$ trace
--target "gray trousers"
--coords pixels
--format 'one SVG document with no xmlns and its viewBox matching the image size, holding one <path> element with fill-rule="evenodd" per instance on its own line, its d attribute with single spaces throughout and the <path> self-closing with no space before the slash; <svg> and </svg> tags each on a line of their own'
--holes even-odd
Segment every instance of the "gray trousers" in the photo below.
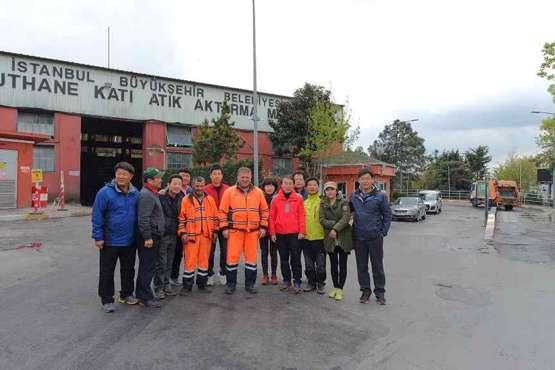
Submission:
<svg viewBox="0 0 555 370">
<path fill-rule="evenodd" d="M 154 280 L 153 282 L 155 291 L 159 291 L 166 288 L 169 288 L 169 281 L 176 248 L 177 240 L 176 236 L 172 234 L 173 235 L 166 235 L 162 237 L 162 241 L 156 257 Z"/>
</svg>

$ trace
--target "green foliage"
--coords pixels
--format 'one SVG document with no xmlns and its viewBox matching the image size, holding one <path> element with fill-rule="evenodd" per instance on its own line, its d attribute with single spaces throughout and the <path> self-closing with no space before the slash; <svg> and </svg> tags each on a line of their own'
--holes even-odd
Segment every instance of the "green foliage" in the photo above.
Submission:
<svg viewBox="0 0 555 370">
<path fill-rule="evenodd" d="M 483 178 L 483 177 L 487 170 L 487 165 L 492 159 L 489 154 L 489 150 L 488 146 L 484 145 L 479 145 L 478 147 L 469 149 L 465 154 L 465 159 L 471 172 L 472 172 L 474 176 L 474 180 Z"/>
<path fill-rule="evenodd" d="M 538 156 L 539 164 L 547 168 L 551 169 L 555 168 L 555 118 L 547 118 L 549 119 L 544 119 L 540 127 L 540 134 L 537 139 L 538 145 L 542 148 L 542 152 Z"/>
<path fill-rule="evenodd" d="M 415 174 L 421 171 L 425 164 L 425 154 L 424 139 L 418 136 L 417 132 L 413 130 L 410 122 L 396 120 L 391 124 L 386 126 L 371 146 L 367 147 L 371 157 L 396 165 L 399 170 L 408 173 Z"/>
<path fill-rule="evenodd" d="M 494 169 L 494 175 L 497 180 L 511 180 L 516 181 L 522 191 L 529 191 L 536 185 L 537 175 L 537 166 L 534 159 L 535 158 L 523 156 L 521 157 L 512 155 L 504 162 L 498 165 Z"/>
<path fill-rule="evenodd" d="M 542 51 L 544 59 L 537 74 L 540 77 L 545 79 L 550 82 L 555 81 L 555 42 L 550 43 L 545 43 Z M 552 96 L 555 103 L 555 83 L 549 83 L 548 91 Z"/>
<path fill-rule="evenodd" d="M 431 160 L 422 177 L 422 183 L 425 188 L 443 190 L 448 189 L 450 184 L 451 189 L 462 190 L 468 190 L 472 181 L 472 173 L 469 168 L 463 157 L 458 150 L 451 150 L 449 151 L 444 151 L 440 154 L 437 153 Z"/>
<path fill-rule="evenodd" d="M 230 118 L 229 107 L 224 101 L 220 117 L 212 120 L 212 125 L 209 124 L 208 120 L 204 121 L 199 128 L 199 135 L 193 139 L 193 160 L 196 164 L 205 165 L 212 163 L 218 162 L 222 159 L 232 159 L 236 157 L 238 151 L 244 144 L 244 142 L 236 131 L 232 127 L 232 123 L 228 122 Z"/>
<path fill-rule="evenodd" d="M 253 170 L 254 168 L 252 160 L 238 160 L 240 161 L 227 160 L 222 166 L 224 177 L 224 183 L 232 185 L 236 183 L 236 176 L 238 168 L 243 167 L 247 167 Z M 207 183 L 210 183 L 210 169 L 211 165 L 207 165 L 203 166 L 197 166 L 191 169 L 192 177 L 199 176 L 204 177 Z M 164 173 L 163 178 L 163 183 L 166 184 L 168 180 L 172 175 L 177 174 L 177 171 L 171 171 L 169 170 Z M 262 161 L 259 161 L 259 179 L 260 183 L 263 179 L 262 172 Z"/>
</svg>

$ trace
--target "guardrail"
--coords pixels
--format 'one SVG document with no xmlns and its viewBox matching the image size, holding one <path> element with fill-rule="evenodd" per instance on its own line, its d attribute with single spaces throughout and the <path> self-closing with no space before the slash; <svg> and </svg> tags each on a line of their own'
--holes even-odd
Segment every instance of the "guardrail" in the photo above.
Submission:
<svg viewBox="0 0 555 370">
<path fill-rule="evenodd" d="M 520 196 L 522 205 L 532 205 L 553 206 L 553 200 L 544 198 L 541 194 L 535 193 L 521 193 Z M 442 199 L 461 200 L 470 200 L 470 191 L 464 190 L 440 190 L 442 195 Z M 399 194 L 399 196 L 418 196 L 420 191 L 425 189 L 416 189 L 402 190 L 394 189 L 393 193 Z"/>
</svg>

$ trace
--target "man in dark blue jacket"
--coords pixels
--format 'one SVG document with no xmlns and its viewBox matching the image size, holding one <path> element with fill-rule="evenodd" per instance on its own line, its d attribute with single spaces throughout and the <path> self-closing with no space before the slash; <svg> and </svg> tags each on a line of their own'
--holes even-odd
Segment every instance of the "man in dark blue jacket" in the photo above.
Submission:
<svg viewBox="0 0 555 370">
<path fill-rule="evenodd" d="M 391 222 L 391 212 L 388 199 L 385 194 L 377 189 L 374 185 L 374 177 L 370 169 L 364 168 L 359 172 L 359 189 L 351 196 L 350 205 L 353 216 L 353 232 L 359 285 L 362 292 L 360 303 L 368 303 L 372 292 L 368 267 L 368 260 L 370 256 L 374 284 L 374 293 L 379 304 L 385 305 L 385 276 L 383 264 L 383 239 L 388 233 Z"/>
<path fill-rule="evenodd" d="M 115 311 L 114 302 L 114 272 L 118 258 L 120 262 L 121 288 L 119 303 L 137 304 L 137 299 L 133 296 L 134 288 L 134 271 L 136 251 L 135 242 L 135 233 L 137 217 L 137 208 L 139 193 L 131 183 L 135 170 L 133 166 L 126 162 L 120 162 L 115 165 L 115 179 L 110 183 L 106 185 L 97 193 L 93 207 L 92 222 L 92 237 L 95 241 L 96 246 L 100 252 L 100 268 L 98 293 L 101 298 L 102 309 L 106 312 L 111 312 Z"/>
</svg>

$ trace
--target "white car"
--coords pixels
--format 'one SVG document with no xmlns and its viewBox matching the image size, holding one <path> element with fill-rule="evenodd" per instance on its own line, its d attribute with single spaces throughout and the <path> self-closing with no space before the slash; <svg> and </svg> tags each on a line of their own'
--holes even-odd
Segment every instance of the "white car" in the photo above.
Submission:
<svg viewBox="0 0 555 370">
<path fill-rule="evenodd" d="M 426 206 L 426 212 L 431 213 L 438 214 L 442 212 L 442 203 L 441 192 L 437 190 L 423 190 L 419 192 L 419 195 L 423 200 Z"/>
</svg>

